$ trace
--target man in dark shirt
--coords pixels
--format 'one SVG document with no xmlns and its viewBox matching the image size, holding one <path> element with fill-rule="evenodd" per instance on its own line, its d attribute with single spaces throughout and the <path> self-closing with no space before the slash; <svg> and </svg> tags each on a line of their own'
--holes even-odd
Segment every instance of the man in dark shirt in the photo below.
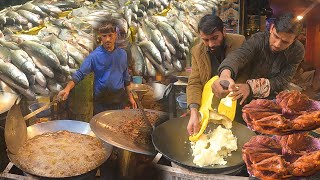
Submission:
<svg viewBox="0 0 320 180">
<path fill-rule="evenodd" d="M 203 90 L 204 86 L 213 76 L 218 75 L 218 67 L 225 57 L 228 54 L 241 46 L 245 40 L 244 36 L 236 34 L 230 34 L 226 33 L 224 28 L 223 21 L 217 16 L 209 14 L 202 17 L 198 25 L 198 29 L 201 41 L 193 47 L 191 52 L 192 58 L 192 71 L 189 77 L 187 88 L 187 100 L 188 106 L 190 110 L 190 117 L 189 122 L 187 128 L 189 134 L 191 135 L 198 132 L 200 127 L 198 110 L 199 110 Z"/>
<path fill-rule="evenodd" d="M 284 90 L 292 79 L 300 62 L 303 60 L 305 51 L 303 45 L 296 38 L 299 32 L 300 27 L 300 23 L 296 17 L 291 13 L 285 13 L 275 18 L 274 24 L 272 24 L 269 31 L 257 33 L 244 43 L 242 47 L 229 54 L 219 67 L 219 79 L 212 84 L 212 89 L 216 97 L 221 98 L 232 92 L 231 96 L 235 99 L 241 99 L 240 103 L 241 105 L 245 103 L 246 99 L 257 98 L 273 98 L 277 92 Z M 247 66 L 251 66 L 251 71 L 247 72 L 250 78 L 243 84 L 235 84 L 234 79 L 236 79 L 239 71 Z M 219 83 L 222 80 L 228 80 L 230 83 L 228 90 L 223 90 Z"/>
</svg>

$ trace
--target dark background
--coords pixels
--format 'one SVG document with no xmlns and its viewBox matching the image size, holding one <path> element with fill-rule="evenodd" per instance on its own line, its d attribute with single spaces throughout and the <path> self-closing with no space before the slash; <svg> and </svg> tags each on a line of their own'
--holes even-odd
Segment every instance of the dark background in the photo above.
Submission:
<svg viewBox="0 0 320 180">
<path fill-rule="evenodd" d="M 1 10 L 7 7 L 17 5 L 23 4 L 29 0 L 0 0 L 0 10 Z"/>
</svg>

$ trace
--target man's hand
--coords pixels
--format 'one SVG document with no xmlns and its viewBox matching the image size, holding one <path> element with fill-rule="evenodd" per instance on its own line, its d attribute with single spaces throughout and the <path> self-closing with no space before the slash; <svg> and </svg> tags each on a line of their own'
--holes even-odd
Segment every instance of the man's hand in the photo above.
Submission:
<svg viewBox="0 0 320 180">
<path fill-rule="evenodd" d="M 63 101 L 67 99 L 70 91 L 68 89 L 64 89 L 62 90 L 58 93 L 57 98 L 63 100 Z"/>
<path fill-rule="evenodd" d="M 237 100 L 241 98 L 240 106 L 241 105 L 242 105 L 249 96 L 250 94 L 250 86 L 247 84 L 235 84 L 231 86 L 230 87 L 230 88 L 233 93 L 229 95 L 231 96 L 229 97 L 233 97 L 233 100 Z"/>
<path fill-rule="evenodd" d="M 58 93 L 57 98 L 63 100 L 63 101 L 67 99 L 69 94 L 71 90 L 75 85 L 76 84 L 72 81 L 69 81 L 65 88 Z"/>
<path fill-rule="evenodd" d="M 220 78 L 215 81 L 214 82 L 211 87 L 212 87 L 212 90 L 214 94 L 214 96 L 220 99 L 221 99 L 227 96 L 230 92 L 230 88 L 227 89 L 229 90 L 227 90 L 223 89 L 223 88 L 220 83 L 220 81 L 226 80 L 229 81 L 230 85 L 228 86 L 230 87 L 231 84 L 235 85 L 234 84 L 234 83 L 233 79 L 229 78 Z"/>
<path fill-rule="evenodd" d="M 130 103 L 133 109 L 136 109 L 137 108 L 137 104 L 134 99 L 131 93 L 130 92 L 129 99 Z"/>
<path fill-rule="evenodd" d="M 222 71 L 218 79 L 213 83 L 211 87 L 215 97 L 221 99 L 227 96 L 231 91 L 231 87 L 235 84 L 234 81 L 231 77 L 231 71 L 228 69 L 226 69 Z M 224 80 L 225 80 L 229 82 L 229 85 L 228 90 L 223 89 L 223 88 L 220 83 L 220 82 Z"/>
<path fill-rule="evenodd" d="M 200 117 L 197 109 L 195 108 L 191 108 L 190 115 L 190 117 L 187 127 L 188 134 L 191 135 L 198 133 L 200 129 Z"/>
</svg>

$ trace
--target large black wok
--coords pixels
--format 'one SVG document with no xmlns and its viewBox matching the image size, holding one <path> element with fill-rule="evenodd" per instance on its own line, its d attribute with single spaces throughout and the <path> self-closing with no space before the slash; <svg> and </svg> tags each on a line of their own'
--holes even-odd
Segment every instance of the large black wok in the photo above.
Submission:
<svg viewBox="0 0 320 180">
<path fill-rule="evenodd" d="M 62 130 L 69 130 L 67 131 L 94 136 L 96 135 L 91 131 L 89 123 L 73 120 L 54 120 L 56 121 L 51 121 L 43 123 L 37 124 L 32 125 L 27 128 L 27 139 L 29 139 L 37 135 L 38 135 L 49 132 L 54 132 Z M 12 163 L 27 174 L 30 174 L 40 179 L 49 179 L 49 178 L 45 177 L 37 176 L 37 174 L 32 174 L 30 173 L 26 170 L 22 168 L 21 167 L 18 162 L 16 156 L 8 152 L 8 156 Z M 65 178 L 69 179 L 91 179 L 87 177 L 94 175 L 93 176 L 94 178 L 96 170 L 101 164 L 100 164 L 94 169 L 92 169 L 88 172 L 83 172 L 83 174 L 78 176 L 68 177 Z M 104 146 L 106 151 L 106 158 L 104 159 L 108 159 L 112 151 L 112 147 L 111 145 L 104 142 Z M 50 178 L 50 179 L 54 179 L 55 178 Z"/>
<path fill-rule="evenodd" d="M 242 147 L 255 133 L 250 130 L 245 126 L 241 124 L 234 121 L 232 129 L 233 134 L 237 137 L 237 142 L 238 148 L 236 151 L 232 152 L 232 156 L 226 158 L 228 164 L 224 165 L 218 165 L 212 166 L 200 167 L 193 163 L 192 149 L 191 148 L 190 142 L 188 139 L 187 129 L 186 129 L 189 117 L 179 118 L 171 119 L 163 123 L 156 127 L 152 134 L 152 140 L 155 147 L 157 151 L 158 151 L 171 161 L 181 166 L 193 171 L 204 173 L 222 173 L 231 172 L 235 170 L 244 165 L 241 151 Z M 207 132 L 219 126 L 210 122 L 206 130 Z"/>
</svg>

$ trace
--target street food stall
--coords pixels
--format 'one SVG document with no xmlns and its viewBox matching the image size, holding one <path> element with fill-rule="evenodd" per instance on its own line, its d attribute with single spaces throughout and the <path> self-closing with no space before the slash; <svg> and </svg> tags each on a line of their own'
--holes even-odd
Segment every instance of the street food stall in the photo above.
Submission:
<svg viewBox="0 0 320 180">
<path fill-rule="evenodd" d="M 312 82 L 318 80 L 319 62 L 310 58 L 317 59 L 320 51 L 315 50 L 318 35 L 319 20 L 317 15 L 320 5 L 318 0 L 290 1 L 271 0 L 267 1 L 223 0 L 134 0 L 130 1 L 120 0 L 65 0 L 15 0 L 6 4 L 0 3 L 0 179 L 34 180 L 43 179 L 133 179 L 180 180 L 195 179 L 230 180 L 261 179 L 320 179 L 320 103 L 315 95 L 318 91 Z M 238 110 L 232 108 L 233 118 L 212 107 L 212 98 L 208 98 L 208 108 L 199 110 L 201 117 L 201 128 L 198 134 L 188 135 L 187 126 L 191 115 L 187 105 L 186 88 L 192 71 L 191 54 L 192 47 L 201 40 L 198 33 L 198 22 L 204 14 L 216 14 L 223 20 L 226 32 L 242 34 L 248 37 L 267 28 L 272 12 L 281 12 L 285 4 L 289 4 L 295 12 L 301 14 L 301 9 L 306 10 L 304 16 L 307 21 L 298 39 L 302 42 L 306 50 L 306 63 L 311 61 L 312 71 L 302 77 L 298 74 L 287 90 L 279 92 L 273 100 L 255 99 Z M 116 47 L 125 49 L 131 81 L 130 91 L 137 94 L 138 109 L 132 109 L 129 102 L 124 102 L 124 109 L 108 110 L 93 115 L 94 97 L 94 73 L 90 74 L 70 92 L 69 99 L 65 100 L 58 98 L 57 94 L 66 87 L 89 54 L 99 47 L 101 42 L 98 31 L 99 27 L 112 18 L 116 23 Z M 113 175 L 108 176 L 111 169 Z"/>
</svg>

